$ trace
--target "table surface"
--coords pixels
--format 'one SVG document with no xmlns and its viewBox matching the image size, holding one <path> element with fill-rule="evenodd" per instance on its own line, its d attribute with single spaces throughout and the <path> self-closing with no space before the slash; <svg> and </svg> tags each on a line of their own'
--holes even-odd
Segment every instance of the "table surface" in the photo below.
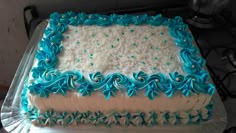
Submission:
<svg viewBox="0 0 236 133">
<path fill-rule="evenodd" d="M 21 92 L 22 92 L 25 79 L 26 79 L 31 68 L 34 60 L 35 53 L 37 49 L 37 45 L 43 35 L 44 30 L 47 25 L 47 21 L 45 21 L 39 24 L 34 33 L 30 41 L 15 75 L 10 88 L 3 104 L 1 112 L 1 120 L 4 127 L 6 131 L 11 132 L 34 132 L 32 133 L 46 132 L 65 133 L 63 132 L 71 133 L 78 132 L 82 133 L 87 132 L 96 132 L 96 133 L 100 132 L 104 133 L 105 132 L 133 132 L 137 133 L 138 132 L 163 132 L 167 133 L 172 132 L 179 133 L 177 132 L 200 133 L 222 133 L 227 123 L 227 115 L 223 104 L 217 92 L 213 97 L 213 104 L 214 102 L 213 110 L 213 114 L 212 119 L 207 122 L 204 122 L 199 125 L 194 125 L 188 126 L 190 125 L 170 126 L 160 126 L 151 128 L 139 127 L 134 128 L 132 127 L 126 128 L 116 127 L 112 128 L 98 127 L 89 126 L 67 127 L 64 128 L 60 127 L 37 127 L 33 126 L 27 118 L 22 115 L 20 107 Z"/>
</svg>

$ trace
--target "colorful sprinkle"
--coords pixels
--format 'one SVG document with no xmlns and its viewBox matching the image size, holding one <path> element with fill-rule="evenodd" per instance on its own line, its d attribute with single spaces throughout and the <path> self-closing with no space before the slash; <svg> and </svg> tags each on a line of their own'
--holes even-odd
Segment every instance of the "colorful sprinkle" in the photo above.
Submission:
<svg viewBox="0 0 236 133">
<path fill-rule="evenodd" d="M 87 51 L 88 50 L 84 50 L 85 54 Z"/>
<path fill-rule="evenodd" d="M 158 50 L 159 50 L 158 46 L 157 45 L 155 49 Z"/>
<path fill-rule="evenodd" d="M 101 43 L 97 43 L 98 47 L 100 44 Z"/>
<path fill-rule="evenodd" d="M 156 35 L 154 34 L 156 33 L 151 33 L 152 36 Z"/>
<path fill-rule="evenodd" d="M 78 42 L 77 40 L 76 44 L 80 44 L 79 40 Z"/>
<path fill-rule="evenodd" d="M 117 38 L 117 42 L 118 41 L 121 39 Z"/>
<path fill-rule="evenodd" d="M 145 62 L 143 61 L 140 63 L 145 64 Z"/>
<path fill-rule="evenodd" d="M 79 32 L 77 31 L 79 30 L 75 30 L 75 33 Z"/>
<path fill-rule="evenodd" d="M 115 68 L 119 70 L 119 66 L 115 66 L 117 67 Z"/>
<path fill-rule="evenodd" d="M 167 43 L 167 40 L 164 40 L 164 43 Z"/>
<path fill-rule="evenodd" d="M 166 65 L 169 66 L 170 66 L 170 62 L 166 62 Z"/>
<path fill-rule="evenodd" d="M 155 57 L 154 60 L 158 60 L 158 57 Z"/>
<path fill-rule="evenodd" d="M 111 48 L 114 48 L 114 46 L 115 45 L 111 44 Z"/>
<path fill-rule="evenodd" d="M 157 70 L 157 68 L 155 67 L 153 67 L 153 70 Z"/>
<path fill-rule="evenodd" d="M 95 65 L 93 64 L 95 63 L 90 63 L 91 66 Z"/>
<path fill-rule="evenodd" d="M 137 44 L 135 43 L 131 44 L 134 46 L 137 46 Z"/>
<path fill-rule="evenodd" d="M 153 46 L 150 46 L 150 49 L 153 49 Z"/>
<path fill-rule="evenodd" d="M 122 56 L 123 55 L 119 55 L 120 59 Z"/>
<path fill-rule="evenodd" d="M 131 29 L 130 32 L 134 32 L 134 29 Z"/>
<path fill-rule="evenodd" d="M 133 55 L 131 55 L 131 58 L 135 58 L 135 56 Z"/>
<path fill-rule="evenodd" d="M 161 35 L 164 35 L 164 32 L 160 32 Z"/>
<path fill-rule="evenodd" d="M 170 59 L 173 60 L 173 56 L 171 56 Z"/>
<path fill-rule="evenodd" d="M 149 38 L 146 36 L 143 38 L 146 40 Z"/>
<path fill-rule="evenodd" d="M 93 37 L 95 37 L 95 34 L 90 35 Z"/>
<path fill-rule="evenodd" d="M 80 59 L 79 58 L 75 61 L 80 62 Z"/>
<path fill-rule="evenodd" d="M 67 39 L 69 39 L 69 36 L 66 36 Z"/>
<path fill-rule="evenodd" d="M 106 34 L 104 35 L 107 37 L 110 35 Z"/>
<path fill-rule="evenodd" d="M 91 60 L 93 58 L 93 54 L 91 52 L 90 57 Z"/>
<path fill-rule="evenodd" d="M 122 32 L 122 35 L 124 35 L 124 32 Z"/>
</svg>

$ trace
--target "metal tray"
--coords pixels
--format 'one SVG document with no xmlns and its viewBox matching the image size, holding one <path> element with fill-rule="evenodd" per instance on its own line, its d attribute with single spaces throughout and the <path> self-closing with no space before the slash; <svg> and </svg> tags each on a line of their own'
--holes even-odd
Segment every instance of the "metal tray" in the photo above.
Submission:
<svg viewBox="0 0 236 133">
<path fill-rule="evenodd" d="M 192 125 L 170 126 L 163 126 L 150 128 L 138 127 L 127 127 L 129 128 L 115 127 L 109 128 L 103 127 L 85 126 L 69 127 L 64 127 L 66 128 L 56 126 L 52 127 L 36 127 L 30 123 L 30 121 L 21 113 L 20 102 L 20 98 L 23 87 L 24 82 L 28 75 L 33 63 L 38 44 L 43 35 L 44 30 L 47 25 L 47 20 L 38 25 L 30 41 L 21 61 L 15 75 L 1 110 L 1 118 L 2 124 L 6 131 L 11 132 L 28 132 L 39 133 L 43 132 L 58 133 L 65 133 L 63 132 L 72 133 L 85 133 L 92 132 L 96 133 L 115 132 L 127 132 L 134 133 L 141 132 L 139 133 L 145 132 L 149 132 L 149 133 L 153 132 L 170 133 L 168 132 L 175 133 L 181 133 L 185 132 L 190 133 L 222 133 L 226 126 L 227 122 L 227 117 L 225 109 L 223 104 L 217 92 L 213 97 L 213 101 L 214 105 L 213 110 L 213 116 L 211 120 L 207 122 L 204 122 L 199 125 Z"/>
</svg>

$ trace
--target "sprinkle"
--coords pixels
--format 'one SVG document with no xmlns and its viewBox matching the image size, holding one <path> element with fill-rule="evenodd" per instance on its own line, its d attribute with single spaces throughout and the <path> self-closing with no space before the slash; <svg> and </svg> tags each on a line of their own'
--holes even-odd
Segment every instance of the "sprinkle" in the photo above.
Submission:
<svg viewBox="0 0 236 133">
<path fill-rule="evenodd" d="M 119 66 L 115 66 L 117 67 L 115 68 L 119 70 Z"/>
<path fill-rule="evenodd" d="M 155 57 L 154 60 L 158 60 L 158 57 Z"/>
<path fill-rule="evenodd" d="M 69 39 L 69 36 L 66 36 L 67 39 Z"/>
<path fill-rule="evenodd" d="M 118 41 L 121 39 L 117 38 L 117 42 Z"/>
<path fill-rule="evenodd" d="M 158 50 L 159 49 L 157 45 L 155 49 Z"/>
<path fill-rule="evenodd" d="M 114 48 L 114 46 L 115 45 L 111 44 L 111 48 Z"/>
<path fill-rule="evenodd" d="M 173 56 L 171 56 L 170 59 L 173 60 Z"/>
<path fill-rule="evenodd" d="M 89 64 L 92 66 L 95 64 L 91 63 Z"/>
<path fill-rule="evenodd" d="M 133 43 L 133 46 L 137 46 L 137 44 L 135 43 Z"/>
<path fill-rule="evenodd" d="M 135 58 L 135 56 L 133 55 L 131 55 L 131 58 Z"/>
<path fill-rule="evenodd" d="M 151 35 L 155 35 L 155 33 L 151 33 Z"/>
<path fill-rule="evenodd" d="M 158 68 L 154 67 L 153 66 L 153 70 L 156 70 Z"/>
<path fill-rule="evenodd" d="M 134 32 L 134 29 L 131 29 L 130 32 Z"/>
<path fill-rule="evenodd" d="M 169 66 L 170 66 L 170 62 L 166 62 L 166 65 Z"/>
<path fill-rule="evenodd" d="M 94 37 L 96 35 L 94 33 L 90 36 Z"/>
<path fill-rule="evenodd" d="M 150 46 L 150 49 L 153 49 L 153 46 Z"/>
<path fill-rule="evenodd" d="M 75 61 L 80 62 L 80 59 L 79 58 Z"/>
<path fill-rule="evenodd" d="M 79 30 L 75 30 L 75 33 L 79 32 L 77 31 Z"/>
<path fill-rule="evenodd" d="M 146 40 L 149 38 L 146 36 L 143 38 Z"/>
<path fill-rule="evenodd" d="M 90 57 L 91 60 L 93 58 L 93 54 L 91 52 Z"/>
<path fill-rule="evenodd" d="M 78 42 L 77 40 L 76 44 L 80 44 L 79 40 Z"/>
<path fill-rule="evenodd" d="M 167 43 L 167 40 L 164 40 L 164 43 Z"/>
<path fill-rule="evenodd" d="M 161 35 L 164 35 L 164 32 L 160 32 Z"/>
<path fill-rule="evenodd" d="M 145 62 L 143 61 L 140 63 L 145 64 Z"/>
<path fill-rule="evenodd" d="M 124 35 L 124 32 L 122 32 L 122 35 Z"/>
<path fill-rule="evenodd" d="M 85 54 L 87 51 L 88 50 L 84 50 Z"/>
<path fill-rule="evenodd" d="M 101 43 L 97 43 L 98 47 L 100 44 Z"/>
<path fill-rule="evenodd" d="M 123 55 L 119 55 L 120 59 L 122 56 Z"/>
<path fill-rule="evenodd" d="M 107 37 L 110 35 L 106 34 L 104 35 Z"/>
</svg>

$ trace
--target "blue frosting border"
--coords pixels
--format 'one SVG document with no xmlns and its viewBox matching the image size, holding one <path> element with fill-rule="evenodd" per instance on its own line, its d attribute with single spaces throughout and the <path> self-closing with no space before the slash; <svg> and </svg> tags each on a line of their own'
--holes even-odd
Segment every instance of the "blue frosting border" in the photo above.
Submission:
<svg viewBox="0 0 236 133">
<path fill-rule="evenodd" d="M 212 84 L 208 82 L 208 73 L 204 69 L 205 63 L 204 59 L 200 56 L 198 49 L 193 44 L 193 36 L 188 30 L 188 26 L 183 21 L 181 17 L 176 17 L 171 19 L 163 17 L 159 14 L 155 16 L 142 15 L 134 16 L 126 14 L 127 15 L 121 15 L 113 14 L 109 16 L 105 15 L 80 13 L 68 12 L 64 14 L 54 13 L 50 15 L 49 25 L 45 30 L 43 39 L 39 42 L 39 47 L 36 54 L 36 58 L 38 61 L 37 67 L 32 68 L 32 76 L 36 79 L 33 83 L 28 85 L 27 88 L 29 89 L 30 93 L 38 95 L 41 97 L 48 97 L 50 93 L 66 95 L 66 91 L 73 90 L 80 92 L 83 96 L 87 96 L 96 91 L 101 91 L 107 100 L 112 96 L 115 96 L 117 91 L 121 91 L 125 90 L 130 97 L 136 95 L 139 90 L 145 90 L 145 94 L 151 101 L 162 92 L 169 98 L 179 91 L 185 96 L 188 96 L 194 93 L 205 93 L 211 95 L 215 93 L 215 88 Z M 63 33 L 67 31 L 69 25 L 78 26 L 76 25 L 89 25 L 108 26 L 115 24 L 125 26 L 132 24 L 136 25 L 147 24 L 154 26 L 158 26 L 163 25 L 168 27 L 170 35 L 173 37 L 177 46 L 181 49 L 179 55 L 179 56 L 183 63 L 183 70 L 186 72 L 187 76 L 180 75 L 176 72 L 170 73 L 167 75 L 160 73 L 149 75 L 141 71 L 136 73 L 131 77 L 118 73 L 109 74 L 104 76 L 99 72 L 89 74 L 89 78 L 85 78 L 81 72 L 77 71 L 70 71 L 62 73 L 56 69 L 57 61 L 57 54 L 59 54 L 63 47 L 61 43 L 63 39 Z"/>
</svg>

